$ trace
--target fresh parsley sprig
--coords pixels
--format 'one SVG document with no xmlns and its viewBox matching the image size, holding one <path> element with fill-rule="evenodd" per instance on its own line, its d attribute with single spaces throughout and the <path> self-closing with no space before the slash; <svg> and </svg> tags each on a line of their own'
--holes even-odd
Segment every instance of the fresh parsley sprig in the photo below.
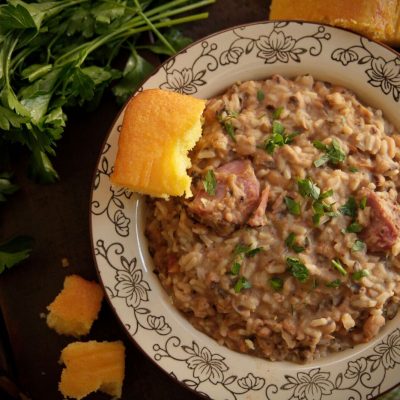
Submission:
<svg viewBox="0 0 400 400">
<path fill-rule="evenodd" d="M 187 44 L 187 39 L 173 31 L 160 31 L 181 24 L 207 18 L 208 13 L 186 14 L 216 0 L 187 0 L 158 2 L 134 0 L 133 4 L 122 0 L 70 0 L 26 2 L 19 0 L 0 5 L 0 138 L 3 143 L 19 143 L 30 150 L 30 175 L 39 181 L 52 182 L 59 178 L 49 158 L 54 157 L 57 142 L 62 137 L 67 121 L 65 110 L 85 104 L 93 107 L 98 103 L 105 88 L 122 75 L 122 80 L 113 88 L 118 99 L 125 100 L 153 70 L 153 66 L 138 55 L 135 45 L 141 33 L 151 30 L 158 40 L 149 49 L 159 54 L 171 54 Z M 111 67 L 112 62 L 122 49 L 128 49 L 132 52 L 122 72 Z"/>
</svg>

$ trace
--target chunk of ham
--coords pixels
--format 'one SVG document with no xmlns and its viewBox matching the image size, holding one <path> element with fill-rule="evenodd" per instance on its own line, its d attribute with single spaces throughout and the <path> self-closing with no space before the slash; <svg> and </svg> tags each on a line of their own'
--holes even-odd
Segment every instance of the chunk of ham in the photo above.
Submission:
<svg viewBox="0 0 400 400">
<path fill-rule="evenodd" d="M 189 211 L 204 224 L 214 227 L 219 227 L 229 225 L 239 225 L 245 223 L 257 206 L 259 199 L 260 185 L 249 160 L 235 160 L 224 165 L 215 170 L 215 174 L 217 183 L 215 196 L 209 194 L 202 188 L 198 190 L 192 202 L 188 204 Z"/>
<path fill-rule="evenodd" d="M 261 199 L 258 206 L 251 216 L 247 223 L 251 226 L 256 227 L 265 225 L 266 222 L 265 213 L 269 195 L 270 187 L 268 184 L 264 189 L 261 194 Z"/>
<path fill-rule="evenodd" d="M 381 197 L 375 192 L 369 191 L 367 194 L 367 204 L 371 209 L 371 215 L 369 225 L 362 231 L 362 236 L 369 250 L 373 252 L 389 251 L 391 248 L 399 238 L 400 230 L 400 210 L 399 205 L 392 202 Z"/>
</svg>

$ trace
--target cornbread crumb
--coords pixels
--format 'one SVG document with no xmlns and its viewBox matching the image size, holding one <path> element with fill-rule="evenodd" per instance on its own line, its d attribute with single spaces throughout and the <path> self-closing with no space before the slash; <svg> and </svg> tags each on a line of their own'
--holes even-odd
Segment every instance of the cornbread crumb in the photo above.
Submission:
<svg viewBox="0 0 400 400">
<path fill-rule="evenodd" d="M 69 267 L 70 263 L 69 265 L 69 261 L 68 258 L 65 257 L 61 259 L 61 264 L 63 268 Z"/>
<path fill-rule="evenodd" d="M 65 278 L 63 290 L 59 293 L 55 299 L 47 308 L 50 312 L 47 316 L 47 323 L 49 327 L 55 330 L 58 334 L 71 335 L 77 337 L 88 334 L 94 321 L 97 317 L 100 310 L 101 304 L 104 294 L 102 288 L 95 282 L 88 281 L 77 275 L 70 275 Z"/>
<path fill-rule="evenodd" d="M 125 347 L 121 341 L 109 342 L 102 342 L 91 341 L 87 342 L 74 342 L 65 347 L 61 353 L 60 362 L 65 364 L 59 385 L 59 390 L 65 397 L 77 399 L 81 399 L 93 392 L 99 390 L 116 398 L 121 397 L 125 368 Z"/>
</svg>

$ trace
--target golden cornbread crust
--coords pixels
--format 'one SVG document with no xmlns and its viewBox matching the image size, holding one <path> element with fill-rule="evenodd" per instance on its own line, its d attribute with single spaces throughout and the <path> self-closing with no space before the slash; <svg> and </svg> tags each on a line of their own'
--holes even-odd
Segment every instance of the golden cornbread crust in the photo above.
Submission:
<svg viewBox="0 0 400 400">
<path fill-rule="evenodd" d="M 205 101 L 189 96 L 157 89 L 150 89 L 140 93 L 131 99 L 126 108 L 119 140 L 118 151 L 111 180 L 114 184 L 126 187 L 134 191 L 158 197 L 166 197 L 170 195 L 190 195 L 190 179 L 185 170 L 191 165 L 187 153 L 193 147 L 201 135 L 200 117 L 205 106 Z"/>
<path fill-rule="evenodd" d="M 350 29 L 367 36 L 373 39 L 381 41 L 391 45 L 400 45 L 399 19 L 400 3 L 398 0 L 338 0 L 334 1 L 328 0 L 273 0 L 270 9 L 270 20 L 276 20 L 280 19 L 301 20 L 319 22 Z"/>
<path fill-rule="evenodd" d="M 117 398 L 121 397 L 123 381 L 125 372 L 125 349 L 124 345 L 121 341 L 109 342 L 103 342 L 89 341 L 87 342 L 75 342 L 68 345 L 62 350 L 60 360 L 65 366 L 62 372 L 59 387 L 60 392 L 67 398 L 80 399 L 85 397 L 89 394 L 98 390 Z"/>
<path fill-rule="evenodd" d="M 88 334 L 94 321 L 97 317 L 101 307 L 101 303 L 104 295 L 103 291 L 99 284 L 95 282 L 88 281 L 77 275 L 70 275 L 65 278 L 63 290 L 57 296 L 51 304 L 46 308 L 50 311 L 47 317 L 47 322 L 48 326 L 60 334 L 69 335 L 77 337 Z"/>
</svg>

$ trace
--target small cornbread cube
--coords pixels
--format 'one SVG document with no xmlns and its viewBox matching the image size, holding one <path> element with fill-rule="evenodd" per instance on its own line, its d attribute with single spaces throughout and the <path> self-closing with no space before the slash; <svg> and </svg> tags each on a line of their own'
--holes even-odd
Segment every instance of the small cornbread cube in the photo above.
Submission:
<svg viewBox="0 0 400 400">
<path fill-rule="evenodd" d="M 125 347 L 121 341 L 109 342 L 102 342 L 90 341 L 88 342 L 75 342 L 68 345 L 62 350 L 60 361 L 65 364 L 59 385 L 59 390 L 65 397 L 77 399 L 81 399 L 93 392 L 99 390 L 116 398 L 121 398 L 122 387 L 125 370 Z"/>
<path fill-rule="evenodd" d="M 104 295 L 103 291 L 99 284 L 95 282 L 88 281 L 77 275 L 70 275 L 65 278 L 63 290 L 59 293 L 55 299 L 47 308 L 50 312 L 47 317 L 47 323 L 49 327 L 53 329 L 58 333 L 77 337 L 88 334 L 94 321 L 97 317 L 101 307 L 101 303 Z"/>
</svg>

